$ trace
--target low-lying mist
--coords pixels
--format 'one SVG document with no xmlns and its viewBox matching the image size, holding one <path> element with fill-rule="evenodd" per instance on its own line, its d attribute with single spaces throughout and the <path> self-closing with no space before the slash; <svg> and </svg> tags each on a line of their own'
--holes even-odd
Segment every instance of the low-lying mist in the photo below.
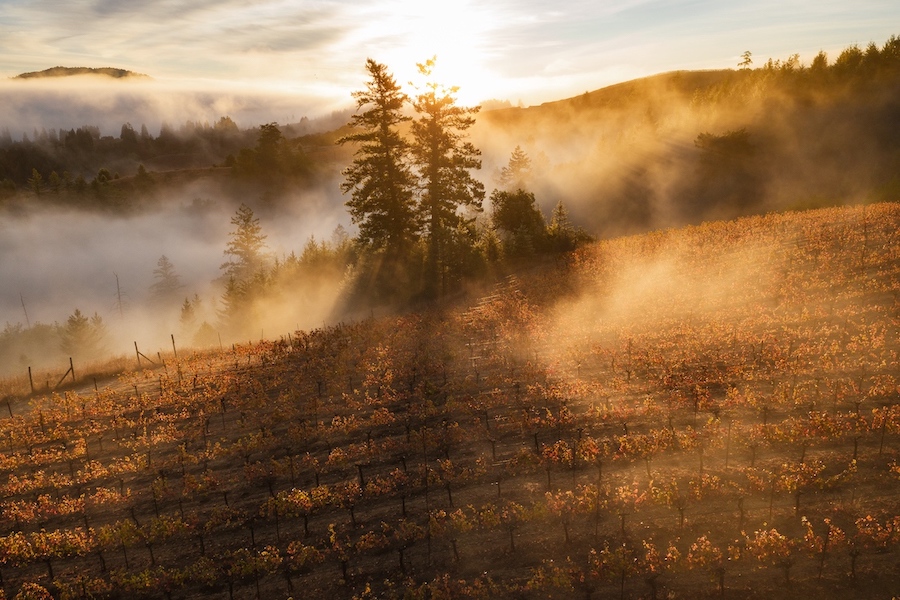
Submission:
<svg viewBox="0 0 900 600">
<path fill-rule="evenodd" d="M 469 139 L 482 151 L 483 169 L 473 174 L 484 182 L 489 195 L 515 148 L 522 148 L 532 163 L 527 183 L 546 219 L 560 201 L 568 209 L 570 221 L 598 239 L 768 212 L 900 198 L 900 71 L 894 63 L 846 68 L 840 58 L 834 66 L 804 67 L 792 59 L 751 70 L 671 73 L 627 83 L 538 107 L 486 110 L 478 114 Z M 338 133 L 304 137 L 295 130 L 286 141 L 313 174 L 291 179 L 281 171 L 258 171 L 250 183 L 240 180 L 240 160 L 205 179 L 149 163 L 156 187 L 128 189 L 127 210 L 105 207 L 102 195 L 78 208 L 68 206 L 65 194 L 52 201 L 24 190 L 0 209 L 0 321 L 9 328 L 36 323 L 64 325 L 74 310 L 101 317 L 107 329 L 106 348 L 114 354 L 129 353 L 134 340 L 149 351 L 169 346 L 172 333 L 187 346 L 196 336 L 181 327 L 182 306 L 186 298 L 196 309 L 195 324 L 208 323 L 204 343 L 247 341 L 247 335 L 273 337 L 340 317 L 333 310 L 346 285 L 346 273 L 327 270 L 295 275 L 270 285 L 269 294 L 254 298 L 240 335 L 221 326 L 224 286 L 221 267 L 235 209 L 242 203 L 251 207 L 260 221 L 270 259 L 283 262 L 306 251 L 310 236 L 327 243 L 338 224 L 354 234 L 340 191 L 341 171 L 349 163 L 353 149 L 333 146 Z M 217 89 L 202 93 L 156 82 L 57 82 L 0 83 L 11 103 L 2 117 L 22 130 L 93 123 L 113 133 L 125 122 L 149 124 L 230 116 L 243 126 L 293 118 L 304 105 L 297 97 L 273 92 Z M 624 266 L 606 284 L 617 291 L 601 306 L 589 301 L 566 309 L 586 322 L 598 314 L 628 322 L 637 306 L 643 320 L 656 309 L 646 299 L 670 296 L 684 286 L 701 295 L 685 305 L 702 312 L 705 293 L 748 284 L 746 263 L 731 265 L 704 282 L 679 280 L 679 266 L 692 257 L 670 247 L 663 258 L 648 265 Z M 181 282 L 177 295 L 163 303 L 151 293 L 157 261 L 165 254 Z M 4 357 L 3 373 L 39 357 L 32 351 Z M 141 156 L 122 156 L 123 166 L 136 169 Z M 189 157 L 186 150 L 170 157 L 175 165 Z M 164 166 L 166 155 L 150 157 Z M 482 221 L 489 224 L 489 200 Z"/>
<path fill-rule="evenodd" d="M 222 116 L 229 116 L 242 128 L 270 122 L 290 123 L 300 121 L 303 117 L 326 119 L 332 112 L 345 110 L 349 104 L 333 105 L 293 90 L 210 82 L 179 82 L 148 79 L 127 80 L 88 75 L 70 77 L 21 80 L 0 80 L 0 93 L 4 100 L 4 109 L 0 115 L 0 129 L 7 128 L 15 140 L 25 134 L 31 137 L 33 130 L 52 129 L 64 130 L 85 125 L 98 126 L 102 134 L 117 136 L 123 124 L 130 123 L 139 130 L 143 124 L 155 135 L 163 124 L 177 125 L 188 121 L 213 123 Z M 329 121 L 324 127 L 331 128 L 338 126 Z"/>
<path fill-rule="evenodd" d="M 750 71 L 676 72 L 611 87 L 565 101 L 528 108 L 514 108 L 481 114 L 474 141 L 484 152 L 487 172 L 499 170 L 517 144 L 533 159 L 532 188 L 546 215 L 559 200 L 569 208 L 572 218 L 593 235 L 605 237 L 778 210 L 896 199 L 900 194 L 900 178 L 896 176 L 900 149 L 900 80 L 896 71 L 878 75 L 818 75 L 795 66 Z"/>
<path fill-rule="evenodd" d="M 0 217 L 0 271 L 0 321 L 6 324 L 7 334 L 18 327 L 37 324 L 65 326 L 76 308 L 85 316 L 99 315 L 106 331 L 96 353 L 81 358 L 88 361 L 132 352 L 135 340 L 146 354 L 171 348 L 171 334 L 182 348 L 197 343 L 249 341 L 220 330 L 223 286 L 221 265 L 227 260 L 223 253 L 234 226 L 230 222 L 237 206 L 235 199 L 194 184 L 157 191 L 156 207 L 123 215 L 111 215 L 76 209 L 29 207 L 3 211 Z M 278 200 L 277 207 L 264 199 L 246 200 L 258 216 L 265 239 L 268 264 L 302 253 L 311 236 L 326 241 L 338 225 L 348 225 L 335 183 L 335 194 L 317 190 L 298 191 Z M 253 329 L 256 338 L 284 335 L 296 329 L 318 326 L 330 318 L 342 281 L 316 277 L 309 285 L 255 304 Z M 63 359 L 61 348 L 21 348 L 17 356 L 3 356 L 2 374 L 21 371 L 25 366 L 42 366 Z M 159 276 L 154 274 L 162 255 L 169 259 L 178 283 L 177 290 L 164 296 L 153 291 Z M 197 311 L 188 327 L 183 321 L 181 308 L 187 298 Z M 205 322 L 208 326 L 206 339 L 195 339 L 198 327 Z"/>
</svg>

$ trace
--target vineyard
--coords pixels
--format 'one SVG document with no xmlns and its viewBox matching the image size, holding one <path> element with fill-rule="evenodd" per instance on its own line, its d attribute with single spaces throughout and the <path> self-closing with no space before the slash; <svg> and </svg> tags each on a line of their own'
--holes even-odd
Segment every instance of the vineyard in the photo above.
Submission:
<svg viewBox="0 0 900 600">
<path fill-rule="evenodd" d="M 508 278 L 474 303 L 427 313 L 364 320 L 219 351 L 166 357 L 164 367 L 121 375 L 115 386 L 34 396 L 11 404 L 0 420 L 0 597 L 13 598 L 661 598 L 885 598 L 900 594 L 900 316 L 900 204 L 882 204 L 755 217 L 602 242 Z"/>
</svg>

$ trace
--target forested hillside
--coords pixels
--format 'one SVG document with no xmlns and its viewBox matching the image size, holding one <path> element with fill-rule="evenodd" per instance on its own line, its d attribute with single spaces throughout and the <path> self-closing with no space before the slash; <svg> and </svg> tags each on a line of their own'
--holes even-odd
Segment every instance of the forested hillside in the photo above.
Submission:
<svg viewBox="0 0 900 600">
<path fill-rule="evenodd" d="M 900 99 L 900 40 L 894 36 L 882 45 L 851 46 L 834 58 L 821 53 L 809 64 L 802 64 L 797 55 L 756 66 L 751 62 L 736 70 L 703 72 L 673 72 L 613 86 L 570 99 L 527 108 L 513 108 L 482 113 L 474 143 L 486 149 L 521 146 L 535 161 L 535 192 L 545 211 L 562 199 L 576 220 L 594 235 L 612 235 L 768 211 L 878 200 L 896 200 L 900 194 Z"/>
<path fill-rule="evenodd" d="M 848 47 L 837 56 L 819 55 L 806 65 L 796 55 L 755 64 L 748 52 L 740 69 L 717 71 L 679 71 L 624 83 L 539 106 L 481 111 L 472 130 L 472 142 L 483 154 L 484 168 L 478 176 L 490 190 L 511 152 L 518 146 L 534 161 L 532 189 L 545 215 L 561 200 L 590 234 L 604 236 L 767 211 L 897 198 L 900 187 L 896 174 L 900 153 L 900 40 L 895 36 L 881 44 Z M 89 185 L 104 172 L 125 178 L 137 174 L 140 164 L 149 172 L 241 166 L 241 153 L 252 151 L 262 140 L 263 127 L 241 130 L 224 115 L 217 121 L 165 125 L 158 133 L 125 122 L 115 135 L 102 135 L 94 125 L 74 123 L 68 131 L 36 130 L 24 139 L 14 139 L 7 131 L 0 135 L 0 177 L 5 195 L 35 193 L 35 170 L 45 191 L 74 190 L 80 176 Z M 305 161 L 234 170 L 259 175 L 255 180 L 276 199 L 289 196 L 282 185 L 299 171 L 306 178 L 311 170 L 321 176 L 312 183 L 328 187 L 350 160 L 352 149 L 333 146 L 348 130 L 321 133 L 348 121 L 345 114 L 278 127 L 287 142 Z M 118 194 L 114 207 L 141 205 L 141 190 L 127 189 Z M 52 202 L 53 196 L 45 193 L 41 202 Z M 89 207 L 109 202 L 81 202 Z"/>
<path fill-rule="evenodd" d="M 61 343 L 69 319 L 102 319 L 106 349 L 126 347 L 139 335 L 132 324 L 178 336 L 185 344 L 239 341 L 302 323 L 332 322 L 373 311 L 409 310 L 437 298 L 464 295 L 537 261 L 552 260 L 586 240 L 773 211 L 898 200 L 900 155 L 900 41 L 894 36 L 881 45 L 851 46 L 833 59 L 821 54 L 806 66 L 795 56 L 755 66 L 749 52 L 737 70 L 670 73 L 621 84 L 543 106 L 482 111 L 462 106 L 436 81 L 413 98 L 397 83 L 386 126 L 391 135 L 381 139 L 376 97 L 362 90 L 354 117 L 284 125 L 269 123 L 243 130 L 231 119 L 163 127 L 158 135 L 125 122 L 117 137 L 104 135 L 94 126 L 36 132 L 22 140 L 0 135 L 0 209 L 8 219 L 5 252 L 18 252 L 13 241 L 29 226 L 43 233 L 41 248 L 47 253 L 70 234 L 72 219 L 104 228 L 111 217 L 127 217 L 129 228 L 149 227 L 153 235 L 129 236 L 130 253 L 103 250 L 101 261 L 87 260 L 75 268 L 97 271 L 66 295 L 67 306 L 33 306 L 56 291 L 31 281 L 47 264 L 2 265 L 11 292 L 4 298 L 7 323 L 0 337 L 1 373 L 60 363 L 74 353 Z M 241 205 L 262 222 L 262 239 L 249 253 L 255 268 L 236 274 L 220 268 L 222 248 L 228 245 L 228 216 Z M 200 251 L 207 270 L 179 282 L 170 295 L 152 294 L 155 260 L 174 257 L 173 271 L 194 268 Z M 384 159 L 379 148 L 391 151 L 395 179 L 372 180 Z M 141 316 L 126 320 L 119 277 L 124 272 L 127 299 Z M 186 231 L 177 241 L 165 243 L 161 236 L 177 221 Z M 444 162 L 430 162 L 431 144 L 443 144 Z M 191 254 L 180 254 L 184 239 L 205 241 Z M 99 302 L 95 288 L 115 284 Z M 121 259 L 141 254 L 143 262 L 123 263 Z M 443 134 L 430 135 L 431 123 Z"/>
</svg>

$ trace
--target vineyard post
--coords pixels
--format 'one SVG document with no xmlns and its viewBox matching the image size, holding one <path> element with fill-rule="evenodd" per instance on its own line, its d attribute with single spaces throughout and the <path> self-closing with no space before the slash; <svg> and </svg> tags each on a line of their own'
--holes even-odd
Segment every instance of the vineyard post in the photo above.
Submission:
<svg viewBox="0 0 900 600">
<path fill-rule="evenodd" d="M 71 356 L 69 359 L 70 365 L 69 369 L 67 370 L 57 383 L 55 387 L 58 387 L 68 376 L 71 372 L 73 383 L 75 380 L 74 369 L 73 364 Z M 47 385 L 48 390 L 50 389 L 49 382 L 48 380 Z"/>
<path fill-rule="evenodd" d="M 141 367 L 140 354 L 137 343 L 138 342 L 134 341 L 134 344 L 136 355 L 138 369 L 139 368 Z"/>
<path fill-rule="evenodd" d="M 171 339 L 173 348 L 173 350 L 174 357 L 177 361 L 177 351 L 174 338 L 174 334 L 170 334 Z"/>
<path fill-rule="evenodd" d="M 28 369 L 28 374 L 31 392 L 33 395 L 35 392 L 31 366 L 29 366 Z"/>
</svg>

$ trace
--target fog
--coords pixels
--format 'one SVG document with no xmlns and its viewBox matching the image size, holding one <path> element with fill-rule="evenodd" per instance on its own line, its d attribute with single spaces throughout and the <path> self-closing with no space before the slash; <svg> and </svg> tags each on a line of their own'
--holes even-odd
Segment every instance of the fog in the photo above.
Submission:
<svg viewBox="0 0 900 600">
<path fill-rule="evenodd" d="M 180 346 L 189 346 L 193 332 L 182 331 L 179 322 L 181 303 L 198 295 L 203 308 L 196 323 L 205 321 L 217 329 L 223 289 L 221 264 L 227 260 L 223 253 L 234 226 L 229 223 L 238 204 L 231 197 L 192 186 L 167 190 L 156 209 L 123 216 L 102 215 L 83 210 L 52 208 L 0 212 L 0 324 L 63 324 L 76 308 L 87 316 L 99 314 L 107 331 L 103 346 L 115 356 L 132 352 L 136 340 L 144 353 L 172 347 L 169 335 L 175 335 Z M 349 226 L 335 183 L 334 195 L 322 190 L 297 191 L 279 202 L 277 210 L 264 200 L 246 200 L 259 219 L 270 260 L 282 260 L 293 252 L 299 255 L 311 236 L 326 241 L 338 225 Z M 297 328 L 320 327 L 336 303 L 337 282 L 325 293 L 300 291 L 286 307 L 274 302 L 258 307 L 260 334 L 277 337 Z M 164 255 L 170 260 L 183 287 L 168 302 L 162 302 L 150 292 L 159 258 Z M 328 305 L 312 307 L 311 298 L 328 298 Z M 3 365 L 3 373 L 22 366 Z M 225 344 L 236 340 L 222 335 Z M 27 357 L 40 364 L 40 356 Z"/>
<path fill-rule="evenodd" d="M 758 71 L 676 72 L 627 83 L 543 106 L 482 111 L 470 133 L 471 142 L 482 151 L 483 167 L 476 175 L 490 193 L 515 147 L 520 146 L 533 161 L 529 187 L 547 219 L 558 201 L 566 205 L 572 224 L 601 239 L 747 215 L 900 197 L 894 159 L 900 151 L 900 96 L 890 78 L 859 87 L 854 79 L 810 79 L 807 73 Z M 135 340 L 148 349 L 169 345 L 169 335 L 179 333 L 179 303 L 198 294 L 204 310 L 198 319 L 216 327 L 223 289 L 221 265 L 235 209 L 244 202 L 258 215 L 271 259 L 301 254 L 310 236 L 327 241 L 338 224 L 353 232 L 339 186 L 352 149 L 323 145 L 304 149 L 319 174 L 302 184 L 284 185 L 274 191 L 257 184 L 242 184 L 228 177 L 169 179 L 153 191 L 137 193 L 135 209 L 118 214 L 45 202 L 11 203 L 0 214 L 0 323 L 63 323 L 75 308 L 102 317 L 109 330 L 108 348 L 126 354 Z M 137 125 L 231 116 L 242 126 L 295 118 L 304 105 L 297 97 L 273 91 L 222 89 L 199 92 L 160 82 L 5 82 L 0 89 L 12 99 L 2 118 L 22 130 L 95 124 L 114 134 L 124 121 Z M 746 263 L 725 267 L 706 283 L 679 279 L 679 264 L 690 259 L 682 250 L 669 247 L 657 262 L 623 266 L 604 285 L 606 304 L 567 307 L 568 313 L 630 321 L 636 309 L 644 319 L 656 309 L 646 298 L 670 297 L 686 286 L 699 296 L 682 304 L 700 310 L 704 293 L 748 284 Z M 251 320 L 259 335 L 276 337 L 296 328 L 314 327 L 343 315 L 335 310 L 347 283 L 344 273 L 328 273 L 255 303 Z M 163 254 L 172 262 L 183 286 L 178 302 L 159 307 L 149 292 L 157 262 Z M 117 298 L 116 275 L 124 298 Z"/>
<path fill-rule="evenodd" d="M 138 131 L 143 123 L 154 136 L 158 133 L 163 123 L 178 125 L 188 121 L 213 123 L 223 116 L 230 116 L 242 129 L 269 122 L 290 123 L 301 121 L 302 117 L 327 119 L 332 112 L 345 110 L 352 103 L 334 104 L 293 89 L 211 82 L 183 82 L 146 79 L 112 79 L 108 77 L 84 75 L 61 78 L 18 80 L 0 80 L 0 95 L 4 100 L 4 109 L 0 115 L 0 129 L 7 127 L 14 139 L 20 139 L 23 134 L 30 136 L 35 129 L 70 129 L 85 125 L 98 126 L 103 135 L 118 136 L 122 125 L 130 122 Z M 335 125 L 329 121 L 325 127 L 330 128 Z"/>
<path fill-rule="evenodd" d="M 561 102 L 482 113 L 475 131 L 475 144 L 484 151 L 486 172 L 497 172 L 518 144 L 533 160 L 532 189 L 546 216 L 559 200 L 567 206 L 574 221 L 596 236 L 606 237 L 777 210 L 895 199 L 898 186 L 892 159 L 898 149 L 896 139 L 900 110 L 895 84 L 888 81 L 863 86 L 852 80 L 817 80 L 797 72 L 717 72 L 678 72 L 625 83 Z"/>
</svg>

